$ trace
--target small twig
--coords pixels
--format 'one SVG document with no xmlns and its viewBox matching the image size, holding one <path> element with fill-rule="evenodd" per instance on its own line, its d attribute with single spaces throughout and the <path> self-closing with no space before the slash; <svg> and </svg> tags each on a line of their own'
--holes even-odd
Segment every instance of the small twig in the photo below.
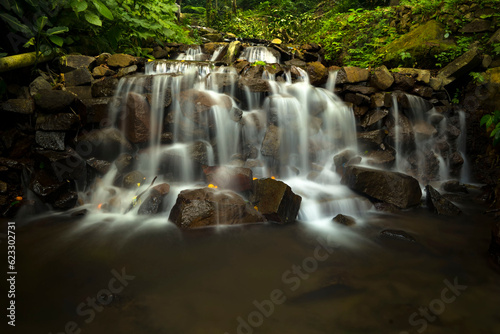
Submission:
<svg viewBox="0 0 500 334">
<path fill-rule="evenodd" d="M 52 81 L 53 85 L 56 86 L 57 84 L 53 77 L 50 69 L 48 64 L 46 64 L 46 66 L 47 72 Z"/>
<path fill-rule="evenodd" d="M 485 211 L 485 214 L 492 213 L 500 212 L 500 209 L 495 209 L 491 210 Z"/>
</svg>

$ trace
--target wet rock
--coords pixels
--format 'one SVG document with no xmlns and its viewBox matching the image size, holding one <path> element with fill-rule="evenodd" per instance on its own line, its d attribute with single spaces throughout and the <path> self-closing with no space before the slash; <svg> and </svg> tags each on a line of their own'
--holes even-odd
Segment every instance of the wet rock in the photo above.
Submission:
<svg viewBox="0 0 500 334">
<path fill-rule="evenodd" d="M 137 59 L 134 57 L 130 55 L 124 54 L 115 54 L 110 56 L 107 60 L 107 62 L 108 66 L 112 67 L 116 67 L 123 68 L 128 67 L 137 63 Z"/>
<path fill-rule="evenodd" d="M 419 87 L 415 87 L 412 91 L 412 94 L 414 94 L 427 99 L 431 98 L 433 94 L 433 90 L 431 87 L 425 86 L 417 86 Z"/>
<path fill-rule="evenodd" d="M 112 56 L 110 55 L 112 54 L 104 52 L 106 53 L 102 53 L 95 58 L 96 62 L 95 65 L 98 66 L 106 64 L 108 59 Z"/>
<path fill-rule="evenodd" d="M 370 95 L 378 91 L 378 89 L 370 86 L 362 85 L 346 85 L 345 88 L 345 90 L 352 92 L 359 93 L 365 95 Z"/>
<path fill-rule="evenodd" d="M 333 156 L 334 165 L 338 171 L 339 168 L 343 168 L 346 166 L 347 162 L 354 158 L 356 156 L 356 152 L 351 150 L 345 150 Z"/>
<path fill-rule="evenodd" d="M 244 192 L 252 190 L 253 186 L 253 175 L 252 170 L 248 168 L 238 167 L 214 166 L 208 166 L 203 168 L 203 172 L 204 172 L 207 183 L 212 184 L 222 189 L 226 189 L 231 190 L 237 192 Z"/>
<path fill-rule="evenodd" d="M 445 128 L 445 133 L 448 139 L 449 140 L 451 141 L 456 139 L 460 136 L 461 132 L 460 129 L 451 124 L 448 123 L 446 129 Z"/>
<path fill-rule="evenodd" d="M 388 128 L 388 137 L 390 140 L 391 145 L 395 146 L 396 141 L 396 137 L 398 137 L 399 143 L 405 148 L 414 146 L 414 134 L 412 125 L 410 121 L 406 116 L 399 112 L 398 117 L 398 128 L 395 127 L 395 121 L 393 117 L 387 118 L 386 124 Z"/>
<path fill-rule="evenodd" d="M 368 70 L 362 68 L 354 67 L 343 67 L 344 73 L 345 71 L 346 82 L 349 83 L 356 83 L 366 81 L 368 81 L 370 74 Z"/>
<path fill-rule="evenodd" d="M 79 124 L 80 120 L 78 116 L 72 113 L 61 113 L 57 114 L 39 114 L 36 121 L 36 130 L 53 131 L 66 131 L 73 130 L 77 129 Z"/>
<path fill-rule="evenodd" d="M 309 76 L 310 82 L 311 85 L 315 86 L 319 86 L 325 84 L 328 78 L 328 71 L 326 67 L 319 62 L 315 61 L 317 62 L 311 62 L 307 64 L 305 69 Z"/>
<path fill-rule="evenodd" d="M 118 84 L 118 79 L 114 77 L 104 77 L 102 78 L 93 82 L 91 87 L 92 93 L 92 97 L 96 98 L 103 97 L 111 97 L 114 95 L 116 88 Z"/>
<path fill-rule="evenodd" d="M 102 97 L 100 98 L 96 98 L 86 99 L 82 100 L 82 101 L 86 108 L 87 120 L 88 123 L 99 123 L 103 127 L 108 119 L 108 113 L 110 104 L 115 102 L 113 97 Z"/>
<path fill-rule="evenodd" d="M 29 99 L 10 99 L 8 100 L 0 103 L 0 109 L 7 112 L 11 112 L 20 114 L 29 115 L 34 113 L 35 107 L 33 100 Z"/>
<path fill-rule="evenodd" d="M 270 125 L 267 129 L 261 148 L 261 154 L 265 156 L 272 157 L 278 157 L 281 141 L 281 129 L 274 125 Z"/>
<path fill-rule="evenodd" d="M 378 149 L 383 142 L 386 135 L 385 131 L 383 130 L 373 130 L 375 131 L 363 132 L 358 132 L 357 135 L 358 142 L 362 149 Z"/>
<path fill-rule="evenodd" d="M 375 124 L 384 118 L 389 114 L 389 111 L 385 109 L 376 109 L 368 112 L 363 118 L 361 122 L 361 125 L 363 128 L 367 128 Z"/>
<path fill-rule="evenodd" d="M 210 111 L 212 107 L 217 106 L 229 110 L 232 108 L 232 101 L 227 95 L 211 94 L 207 92 L 192 89 L 181 93 L 180 97 L 181 111 L 185 116 L 199 126 L 204 127 L 214 128 L 215 124 L 215 119 Z"/>
<path fill-rule="evenodd" d="M 391 94 L 384 92 L 379 92 L 374 94 L 369 98 L 371 98 L 371 102 L 370 104 L 372 108 L 381 108 L 385 107 L 388 108 L 392 107 L 392 98 Z"/>
<path fill-rule="evenodd" d="M 87 165 L 94 169 L 97 173 L 101 175 L 105 175 L 109 170 L 111 166 L 111 162 L 103 160 L 99 160 L 94 158 L 91 158 L 86 161 Z"/>
<path fill-rule="evenodd" d="M 394 78 L 392 74 L 389 71 L 386 66 L 380 66 L 375 69 L 370 79 L 370 83 L 374 86 L 381 90 L 385 90 L 389 88 L 394 82 Z"/>
<path fill-rule="evenodd" d="M 170 190 L 170 185 L 165 183 L 158 185 L 151 189 L 148 196 L 144 200 L 140 207 L 139 206 L 138 214 L 143 215 L 157 214 L 163 211 L 163 205 L 165 197 L 167 196 Z"/>
<path fill-rule="evenodd" d="M 390 239 L 403 241 L 408 242 L 416 242 L 415 238 L 406 232 L 401 230 L 397 230 L 387 229 L 380 232 L 380 236 L 383 238 L 386 238 Z"/>
<path fill-rule="evenodd" d="M 86 163 L 78 153 L 71 148 L 69 148 L 62 152 L 57 152 L 49 150 L 37 150 L 34 156 L 36 166 L 44 166 L 45 169 L 50 170 L 51 174 L 55 176 L 59 181 L 68 180 L 73 184 L 76 182 L 81 190 L 85 186 L 86 178 Z"/>
<path fill-rule="evenodd" d="M 115 161 L 115 164 L 119 173 L 127 173 L 131 171 L 133 169 L 135 161 L 134 157 L 131 155 L 126 153 L 122 153 Z"/>
<path fill-rule="evenodd" d="M 460 215 L 463 212 L 451 202 L 445 198 L 436 190 L 432 186 L 428 185 L 425 187 L 426 195 L 426 203 L 428 208 L 439 215 L 454 216 Z"/>
<path fill-rule="evenodd" d="M 146 177 L 139 171 L 134 171 L 127 174 L 123 177 L 123 187 L 130 189 L 132 189 L 136 188 L 141 185 L 146 181 Z"/>
<path fill-rule="evenodd" d="M 78 86 L 91 84 L 91 83 L 93 79 L 91 72 L 86 68 L 80 68 L 73 71 L 63 74 L 63 79 L 65 83 L 66 86 Z"/>
<path fill-rule="evenodd" d="M 237 59 L 241 52 L 242 46 L 241 42 L 239 41 L 234 41 L 229 44 L 226 53 L 222 60 L 227 63 L 231 64 Z"/>
<path fill-rule="evenodd" d="M 30 190 L 38 196 L 43 202 L 48 203 L 52 203 L 65 193 L 69 192 L 69 187 L 70 183 L 66 181 L 60 181 L 46 170 L 39 170 L 33 174 L 29 186 Z"/>
<path fill-rule="evenodd" d="M 351 93 L 347 93 L 344 98 L 345 102 L 350 102 L 354 104 L 356 106 L 366 105 L 370 105 L 370 97 L 367 96 L 359 93 L 354 93 L 356 94 Z"/>
<path fill-rule="evenodd" d="M 221 88 L 230 87 L 238 81 L 238 75 L 237 75 L 233 73 L 218 73 L 214 72 L 216 73 L 210 73 L 207 78 L 208 78 L 208 84 L 211 86 L 215 86 L 219 88 L 220 89 Z"/>
<path fill-rule="evenodd" d="M 78 201 L 78 195 L 77 193 L 73 191 L 69 191 L 69 192 L 62 194 L 58 199 L 54 201 L 53 207 L 57 210 L 67 210 L 71 209 L 75 207 Z"/>
<path fill-rule="evenodd" d="M 450 180 L 445 182 L 441 185 L 441 187 L 442 189 L 447 192 L 456 193 L 460 192 L 464 193 L 468 193 L 467 187 L 463 184 L 462 184 L 457 180 Z"/>
<path fill-rule="evenodd" d="M 421 121 L 413 125 L 413 130 L 415 134 L 417 140 L 427 140 L 433 137 L 437 134 L 437 130 L 435 127 L 428 123 L 424 121 Z"/>
<path fill-rule="evenodd" d="M 82 157 L 88 158 L 93 157 L 103 160 L 110 161 L 114 161 L 121 152 L 126 152 L 130 153 L 134 150 L 132 146 L 121 133 L 117 128 L 105 128 L 103 129 L 97 129 L 89 132 L 79 137 L 76 148 Z"/>
<path fill-rule="evenodd" d="M 64 91 L 60 90 L 41 90 L 33 97 L 36 105 L 41 112 L 50 113 L 58 113 L 62 112 L 67 111 L 69 107 L 75 100 L 75 96 L 69 92 Z"/>
<path fill-rule="evenodd" d="M 411 76 L 406 74 L 398 73 L 394 73 L 394 89 L 404 91 L 409 91 L 413 89 L 415 85 L 415 79 Z"/>
<path fill-rule="evenodd" d="M 500 43 L 500 29 L 498 29 L 490 38 L 488 41 L 488 44 L 491 44 Z"/>
<path fill-rule="evenodd" d="M 78 86 L 68 87 L 67 85 L 66 90 L 67 91 L 73 93 L 78 99 L 82 100 L 86 99 L 90 99 L 92 98 L 91 87 L 89 86 Z"/>
<path fill-rule="evenodd" d="M 401 211 L 401 209 L 394 205 L 389 203 L 377 202 L 379 203 L 374 203 L 374 206 L 377 211 L 385 212 L 390 213 L 397 213 Z"/>
<path fill-rule="evenodd" d="M 456 171 L 457 170 L 462 166 L 464 162 L 464 158 L 462 156 L 459 152 L 456 151 L 452 153 L 449 158 L 450 160 L 450 167 L 451 169 Z"/>
<path fill-rule="evenodd" d="M 202 189 L 184 190 L 179 194 L 175 204 L 170 213 L 169 220 L 171 221 L 182 229 L 189 229 L 210 226 L 265 222 L 265 217 L 251 206 L 247 204 L 242 197 L 231 191 L 220 191 L 215 189 L 203 188 Z"/>
<path fill-rule="evenodd" d="M 61 70 L 64 73 L 70 72 L 81 68 L 88 69 L 95 62 L 95 58 L 93 57 L 81 55 L 66 55 L 59 58 L 59 62 Z"/>
<path fill-rule="evenodd" d="M 29 87 L 30 95 L 32 97 L 37 94 L 40 90 L 51 90 L 52 88 L 51 84 L 41 76 L 39 76 L 34 80 L 30 83 Z"/>
<path fill-rule="evenodd" d="M 382 151 L 378 150 L 376 151 L 372 151 L 367 155 L 363 158 L 367 160 L 366 161 L 368 165 L 381 168 L 388 168 L 392 167 L 395 161 L 395 154 L 393 151 L 387 150 Z"/>
<path fill-rule="evenodd" d="M 377 200 L 395 205 L 400 208 L 408 208 L 414 206 L 419 205 L 422 194 L 418 181 L 414 178 L 406 174 L 356 166 L 348 166 L 346 170 L 341 182 L 353 190 L 359 192 Z"/>
<path fill-rule="evenodd" d="M 127 139 L 133 143 L 144 143 L 148 141 L 150 137 L 151 118 L 150 113 L 150 107 L 145 97 L 136 93 L 131 92 L 127 95 L 126 106 L 126 115 L 124 119 L 124 132 Z"/>
<path fill-rule="evenodd" d="M 101 65 L 96 67 L 95 67 L 92 72 L 92 76 L 95 78 L 100 78 L 108 76 L 111 76 L 116 74 L 116 72 L 103 65 Z"/>
<path fill-rule="evenodd" d="M 268 92 L 272 91 L 267 80 L 248 77 L 242 77 L 238 82 L 239 87 L 244 90 L 244 89 L 248 88 L 251 92 Z"/>
<path fill-rule="evenodd" d="M 121 68 L 118 70 L 117 77 L 120 78 L 124 76 L 132 74 L 137 72 L 138 68 L 137 65 L 133 65 L 128 67 L 122 68 Z"/>
<path fill-rule="evenodd" d="M 478 33 L 488 31 L 490 30 L 492 26 L 492 22 L 491 21 L 478 18 L 476 18 L 471 22 L 465 25 L 460 31 L 462 33 Z"/>
<path fill-rule="evenodd" d="M 282 224 L 291 223 L 295 221 L 299 210 L 302 198 L 294 193 L 290 187 L 284 183 L 270 178 L 260 179 L 254 181 L 254 188 L 252 200 L 253 204 L 258 208 L 259 212 L 265 216 L 269 220 Z"/>
<path fill-rule="evenodd" d="M 153 57 L 156 59 L 168 59 L 169 57 L 170 49 L 166 50 L 167 49 L 162 49 L 158 50 L 154 50 L 153 53 Z"/>
<path fill-rule="evenodd" d="M 35 136 L 35 140 L 38 145 L 43 148 L 58 151 L 63 151 L 65 148 L 65 132 L 54 132 L 36 131 Z"/>
<path fill-rule="evenodd" d="M 336 223 L 346 226 L 352 226 L 356 224 L 356 222 L 354 218 L 353 217 L 341 214 L 339 214 L 333 218 L 333 221 Z"/>
</svg>

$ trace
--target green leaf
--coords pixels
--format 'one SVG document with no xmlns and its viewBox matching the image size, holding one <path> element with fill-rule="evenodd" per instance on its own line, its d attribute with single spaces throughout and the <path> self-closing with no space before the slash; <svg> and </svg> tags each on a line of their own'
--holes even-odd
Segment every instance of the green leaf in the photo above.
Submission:
<svg viewBox="0 0 500 334">
<path fill-rule="evenodd" d="M 56 45 L 60 47 L 62 47 L 64 43 L 64 39 L 62 37 L 53 35 L 54 36 L 49 36 L 50 41 Z"/>
<path fill-rule="evenodd" d="M 498 128 L 496 128 L 491 132 L 490 137 L 495 137 L 496 139 L 496 135 L 498 135 L 500 129 Z"/>
<path fill-rule="evenodd" d="M 4 13 L 0 13 L 0 18 L 6 22 L 13 30 L 23 33 L 27 35 L 32 35 L 32 33 L 29 28 L 29 27 L 23 24 L 16 18 L 8 14 Z"/>
<path fill-rule="evenodd" d="M 45 16 L 40 16 L 36 21 L 35 25 L 38 33 L 41 32 L 47 23 L 48 22 L 48 18 Z"/>
<path fill-rule="evenodd" d="M 99 13 L 109 20 L 114 20 L 114 18 L 111 12 L 104 4 L 97 0 L 92 0 L 93 3 L 97 9 Z"/>
<path fill-rule="evenodd" d="M 98 26 L 102 26 L 102 22 L 98 16 L 92 13 L 86 12 L 85 15 L 85 19 L 91 24 Z"/>
<path fill-rule="evenodd" d="M 47 30 L 46 34 L 50 36 L 52 35 L 61 34 L 69 31 L 69 28 L 65 26 L 57 26 L 59 27 L 54 27 Z"/>
<path fill-rule="evenodd" d="M 488 122 L 490 120 L 491 116 L 492 115 L 485 115 L 481 118 L 480 122 L 480 126 L 482 126 Z"/>
<path fill-rule="evenodd" d="M 0 53 L 0 57 L 4 57 L 8 55 L 7 53 Z"/>
<path fill-rule="evenodd" d="M 11 4 L 11 9 L 12 9 L 14 13 L 18 15 L 18 17 L 23 17 L 24 13 L 24 11 L 19 5 L 17 2 L 18 1 L 13 1 L 13 4 Z"/>
<path fill-rule="evenodd" d="M 25 48 L 29 48 L 30 46 L 34 46 L 36 42 L 35 38 L 33 37 L 27 41 L 23 46 Z"/>
<path fill-rule="evenodd" d="M 11 7 L 10 3 L 6 0 L 0 0 L 0 4 L 8 11 L 10 11 Z"/>
<path fill-rule="evenodd" d="M 74 12 L 77 13 L 85 11 L 88 7 L 88 3 L 85 1 L 80 0 L 76 0 L 71 3 L 71 7 L 72 7 Z"/>
<path fill-rule="evenodd" d="M 52 52 L 52 48 L 49 46 L 45 44 L 42 44 L 40 47 L 40 52 L 45 56 L 49 56 Z"/>
</svg>

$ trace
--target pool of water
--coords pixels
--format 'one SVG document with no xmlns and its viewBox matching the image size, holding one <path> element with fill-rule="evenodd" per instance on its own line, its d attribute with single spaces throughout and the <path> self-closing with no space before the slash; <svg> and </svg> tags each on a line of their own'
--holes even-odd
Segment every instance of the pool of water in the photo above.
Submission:
<svg viewBox="0 0 500 334">
<path fill-rule="evenodd" d="M 146 221 L 139 219 L 124 221 L 124 216 L 111 216 L 103 221 L 89 221 L 61 216 L 49 216 L 32 220 L 28 223 L 17 222 L 16 247 L 17 276 L 16 287 L 16 333 L 191 333 L 195 334 L 276 333 L 318 334 L 325 333 L 499 333 L 500 315 L 497 308 L 500 291 L 500 272 L 489 262 L 487 253 L 493 219 L 483 213 L 485 208 L 472 194 L 459 202 L 465 214 L 457 218 L 440 217 L 420 208 L 394 214 L 367 212 L 356 226 L 346 227 L 330 222 L 315 224 L 300 222 L 290 225 L 260 224 L 182 232 L 162 217 Z M 380 237 L 380 232 L 385 229 L 405 230 L 416 242 Z"/>
</svg>

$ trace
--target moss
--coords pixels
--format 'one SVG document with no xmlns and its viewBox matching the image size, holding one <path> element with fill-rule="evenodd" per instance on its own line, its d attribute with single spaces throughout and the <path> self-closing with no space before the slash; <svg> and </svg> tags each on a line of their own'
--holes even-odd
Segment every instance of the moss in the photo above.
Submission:
<svg viewBox="0 0 500 334">
<path fill-rule="evenodd" d="M 388 66 L 395 66 L 401 62 L 402 53 L 408 53 L 411 57 L 411 61 L 421 66 L 433 66 L 435 62 L 434 55 L 457 47 L 453 41 L 444 39 L 445 31 L 444 26 L 435 20 L 431 20 L 406 34 L 379 50 L 380 54 L 385 54 L 384 61 Z"/>
</svg>

